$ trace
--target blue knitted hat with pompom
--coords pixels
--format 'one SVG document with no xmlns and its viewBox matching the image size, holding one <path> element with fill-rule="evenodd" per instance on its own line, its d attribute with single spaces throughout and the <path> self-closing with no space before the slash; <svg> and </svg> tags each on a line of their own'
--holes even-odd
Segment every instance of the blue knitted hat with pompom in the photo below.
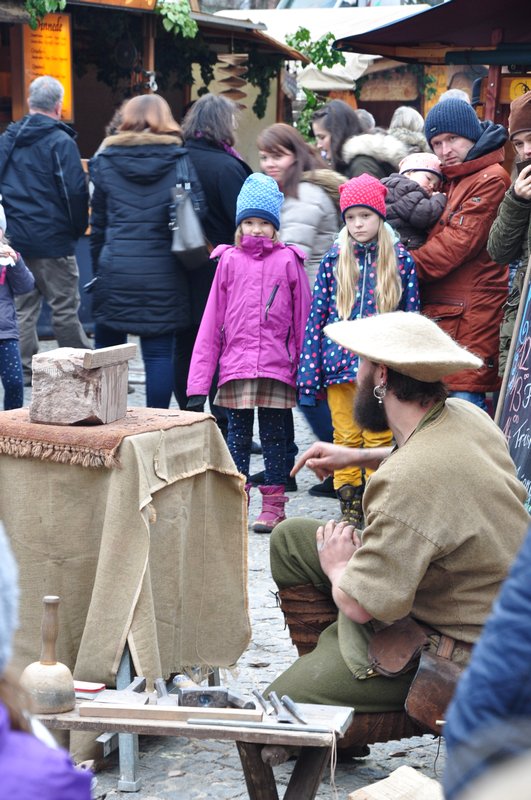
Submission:
<svg viewBox="0 0 531 800">
<path fill-rule="evenodd" d="M 236 213 L 236 226 L 244 220 L 251 217 L 263 219 L 271 223 L 277 231 L 280 226 L 280 210 L 284 200 L 284 196 L 274 179 L 262 173 L 252 173 L 245 181 L 237 198 Z"/>
</svg>

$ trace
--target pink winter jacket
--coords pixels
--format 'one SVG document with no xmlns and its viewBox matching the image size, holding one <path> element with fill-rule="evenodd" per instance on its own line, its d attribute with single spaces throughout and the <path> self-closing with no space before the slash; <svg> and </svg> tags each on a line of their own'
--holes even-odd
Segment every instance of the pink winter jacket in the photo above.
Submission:
<svg viewBox="0 0 531 800">
<path fill-rule="evenodd" d="M 295 387 L 298 363 L 311 299 L 310 286 L 303 267 L 304 254 L 295 246 L 282 244 L 263 237 L 243 236 L 240 247 L 220 245 L 211 254 L 211 258 L 220 257 L 215 276 L 194 348 L 189 374 L 187 396 L 208 394 L 216 367 L 220 367 L 218 386 L 235 379 L 271 378 Z"/>
</svg>

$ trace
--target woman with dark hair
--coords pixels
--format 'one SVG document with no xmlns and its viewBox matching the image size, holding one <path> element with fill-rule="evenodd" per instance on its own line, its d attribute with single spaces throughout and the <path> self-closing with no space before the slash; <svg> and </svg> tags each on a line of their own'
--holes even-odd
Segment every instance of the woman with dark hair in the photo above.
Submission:
<svg viewBox="0 0 531 800">
<path fill-rule="evenodd" d="M 168 408 L 173 390 L 173 370 L 172 357 L 175 331 L 188 328 L 191 322 L 190 300 L 186 274 L 171 251 L 171 233 L 169 226 L 170 188 L 176 184 L 176 165 L 183 152 L 181 130 L 165 100 L 157 94 L 133 97 L 121 107 L 121 119 L 114 134 L 105 138 L 97 155 L 90 161 L 90 172 L 93 185 L 90 247 L 95 278 L 93 288 L 93 314 L 95 322 L 95 346 L 99 348 L 125 343 L 128 334 L 139 335 L 146 374 L 146 406 Z"/>
<path fill-rule="evenodd" d="M 328 160 L 334 169 L 347 174 L 348 163 L 342 160 L 342 147 L 345 141 L 352 136 L 358 135 L 365 132 L 365 128 L 355 110 L 342 100 L 331 100 L 312 114 L 311 123 L 313 134 L 324 158 Z"/>
<path fill-rule="evenodd" d="M 390 133 L 379 130 L 369 133 L 365 133 L 356 112 L 345 102 L 338 100 L 332 100 L 313 114 L 312 121 L 312 128 L 319 145 L 325 150 L 333 168 L 342 172 L 350 178 L 366 173 L 380 179 L 398 171 L 398 164 L 410 151 L 406 144 Z"/>
<path fill-rule="evenodd" d="M 242 159 L 234 148 L 237 122 L 237 107 L 232 101 L 221 96 L 206 94 L 193 103 L 183 120 L 183 134 L 186 147 L 197 174 L 205 195 L 207 209 L 203 224 L 206 237 L 213 248 L 221 244 L 232 244 L 234 239 L 236 201 L 243 183 L 252 170 Z M 187 402 L 186 388 L 192 351 L 214 277 L 216 266 L 214 262 L 207 260 L 204 266 L 186 275 L 190 300 L 191 316 L 188 326 L 178 331 L 175 342 L 175 389 L 180 408 L 186 408 Z M 222 431 L 226 433 L 226 417 L 223 411 L 213 405 L 213 399 L 216 393 L 216 378 L 210 393 L 210 405 Z"/>
<path fill-rule="evenodd" d="M 324 161 L 312 146 L 308 144 L 296 129 L 284 123 L 277 123 L 266 128 L 257 139 L 262 170 L 276 180 L 285 197 L 281 211 L 279 237 L 282 242 L 296 245 L 306 254 L 305 269 L 312 289 L 321 259 L 332 244 L 342 224 L 339 207 L 339 185 L 345 182 L 345 178 L 327 167 Z M 316 437 L 324 441 L 332 441 L 332 428 L 329 410 L 325 400 L 312 408 L 306 407 L 302 409 Z M 293 461 L 297 452 L 294 436 L 292 411 L 286 413 L 286 425 L 288 456 Z M 312 487 L 311 491 L 328 496 L 332 490 L 328 483 L 326 487 Z M 297 488 L 293 478 L 288 478 L 286 485 L 288 491 Z M 250 477 L 253 483 L 260 478 L 260 474 Z"/>
</svg>

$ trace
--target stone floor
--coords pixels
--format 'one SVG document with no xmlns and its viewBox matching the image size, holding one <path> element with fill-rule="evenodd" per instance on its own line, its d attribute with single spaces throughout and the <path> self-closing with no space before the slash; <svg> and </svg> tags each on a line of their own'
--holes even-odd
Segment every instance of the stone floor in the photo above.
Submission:
<svg viewBox="0 0 531 800">
<path fill-rule="evenodd" d="M 235 745 L 231 742 L 194 740 L 164 737 L 141 737 L 139 771 L 142 783 L 140 791 L 131 796 L 137 800 L 243 800 L 248 797 Z M 296 657 L 296 652 L 290 641 L 275 599 L 275 587 L 269 572 L 269 536 L 249 531 L 249 610 L 253 632 L 251 644 L 241 657 L 234 672 L 222 674 L 222 683 L 239 688 L 239 692 L 248 693 L 255 687 L 261 690 Z M 317 795 L 318 800 L 346 800 L 349 792 L 385 777 L 403 763 L 416 768 L 429 777 L 440 777 L 444 766 L 444 745 L 428 735 L 403 741 L 373 745 L 369 757 L 337 765 L 335 772 L 335 789 L 328 769 Z M 297 478 L 298 492 L 291 494 L 287 512 L 288 516 L 309 516 L 325 520 L 333 518 L 339 509 L 335 500 L 311 497 L 306 490 L 316 481 L 310 470 L 303 470 Z M 98 773 L 95 799 L 123 797 L 117 790 L 119 769 L 115 753 L 107 761 L 104 770 Z M 137 359 L 130 364 L 130 382 L 134 390 L 129 396 L 129 404 L 135 406 L 143 405 L 145 400 L 141 360 Z M 296 439 L 301 452 L 313 442 L 312 434 L 301 415 L 295 410 Z M 281 798 L 292 769 L 292 762 L 275 768 Z M 260 509 L 256 489 L 251 496 L 250 519 L 254 518 Z M 252 471 L 262 468 L 261 457 L 252 456 Z M 26 390 L 26 403 L 30 402 L 31 390 Z M 52 342 L 41 345 L 47 349 L 55 346 Z"/>
</svg>

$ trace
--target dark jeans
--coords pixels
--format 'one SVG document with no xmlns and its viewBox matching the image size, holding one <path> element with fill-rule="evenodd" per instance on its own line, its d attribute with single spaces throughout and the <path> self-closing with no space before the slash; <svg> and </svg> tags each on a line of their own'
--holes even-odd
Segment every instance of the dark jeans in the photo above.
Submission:
<svg viewBox="0 0 531 800">
<path fill-rule="evenodd" d="M 173 390 L 173 363 L 172 359 L 174 339 L 174 333 L 169 333 L 151 337 L 141 336 L 140 341 L 146 376 L 146 406 L 156 408 L 168 408 L 170 404 Z M 95 324 L 95 345 L 96 349 L 127 343 L 127 333 L 113 329 L 103 324 Z"/>
<path fill-rule="evenodd" d="M 280 409 L 258 407 L 258 418 L 260 439 L 262 446 L 265 470 L 264 485 L 284 485 L 287 472 L 286 463 L 286 445 L 285 426 L 286 410 Z M 226 409 L 228 420 L 228 433 L 227 444 L 239 472 L 248 478 L 254 420 L 254 409 Z"/>
<path fill-rule="evenodd" d="M 187 401 L 187 385 L 191 359 L 195 342 L 199 328 L 198 325 L 178 332 L 175 337 L 174 358 L 174 381 L 176 398 L 181 409 L 186 409 Z M 215 416 L 217 423 L 225 438 L 227 434 L 227 417 L 226 410 L 213 402 L 217 391 L 217 383 L 218 375 L 216 371 L 209 394 L 209 400 L 211 412 Z"/>
</svg>

